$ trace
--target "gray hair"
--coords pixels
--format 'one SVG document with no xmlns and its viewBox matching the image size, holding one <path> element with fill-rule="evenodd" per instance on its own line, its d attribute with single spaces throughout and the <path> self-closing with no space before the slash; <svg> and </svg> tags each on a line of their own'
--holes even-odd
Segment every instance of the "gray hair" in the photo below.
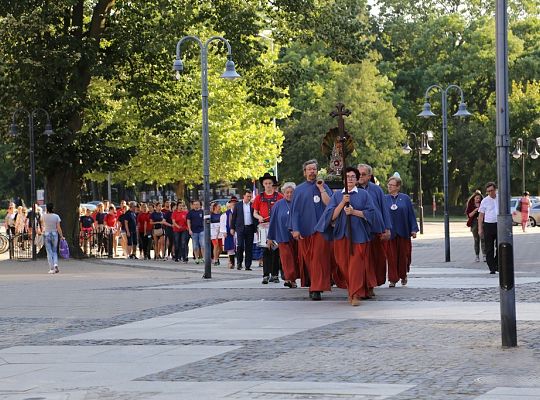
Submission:
<svg viewBox="0 0 540 400">
<path fill-rule="evenodd" d="M 362 168 L 366 169 L 368 174 L 371 175 L 373 175 L 373 171 L 371 166 L 367 164 L 358 164 L 357 168 L 359 171 L 361 167 Z"/>
<path fill-rule="evenodd" d="M 292 188 L 294 191 L 296 187 L 296 184 L 293 182 L 285 182 L 282 186 L 281 191 L 284 192 L 289 188 Z"/>
<path fill-rule="evenodd" d="M 303 163 L 303 171 L 305 171 L 306 167 L 311 164 L 315 164 L 318 171 L 319 166 L 318 165 L 318 161 L 315 159 L 311 159 Z"/>
<path fill-rule="evenodd" d="M 400 177 L 394 175 L 392 176 L 388 179 L 387 183 L 393 180 L 394 180 L 399 187 L 401 187 L 402 183 L 402 181 Z"/>
<path fill-rule="evenodd" d="M 137 202 L 133 201 L 130 201 L 129 204 L 130 207 L 135 207 L 137 206 Z"/>
</svg>

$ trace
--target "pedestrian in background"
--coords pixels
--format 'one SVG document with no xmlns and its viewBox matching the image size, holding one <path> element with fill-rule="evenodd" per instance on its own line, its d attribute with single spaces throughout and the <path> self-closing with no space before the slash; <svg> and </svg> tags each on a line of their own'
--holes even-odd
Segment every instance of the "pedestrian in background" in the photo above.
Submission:
<svg viewBox="0 0 540 400">
<path fill-rule="evenodd" d="M 172 213 L 172 218 L 174 238 L 174 261 L 178 263 L 181 259 L 184 263 L 188 263 L 188 246 L 189 236 L 187 222 L 187 216 L 188 212 L 185 203 L 181 202 L 177 202 L 176 210 Z"/>
<path fill-rule="evenodd" d="M 142 250 L 142 254 L 140 256 L 146 260 L 150 259 L 150 252 L 152 240 L 150 217 L 149 209 L 147 203 L 142 203 L 140 208 L 140 212 L 137 216 L 137 222 L 140 240 L 140 250 Z"/>
<path fill-rule="evenodd" d="M 222 250 L 222 239 L 220 236 L 220 228 L 221 210 L 221 206 L 217 203 L 212 203 L 211 206 L 210 223 L 211 235 L 211 239 L 213 250 L 213 262 L 214 266 L 220 266 L 219 258 Z"/>
<path fill-rule="evenodd" d="M 524 191 L 522 196 L 519 200 L 519 206 L 521 214 L 521 221 L 522 231 L 526 233 L 526 228 L 528 224 L 529 220 L 529 212 L 531 203 L 530 198 L 530 194 L 528 191 Z"/>
<path fill-rule="evenodd" d="M 58 214 L 54 213 L 54 208 L 53 203 L 49 203 L 46 205 L 47 213 L 42 216 L 42 224 L 44 232 L 44 242 L 47 254 L 49 269 L 48 274 L 54 274 L 59 272 L 58 259 L 58 245 L 59 239 L 64 239 L 60 223 L 61 220 Z"/>
<path fill-rule="evenodd" d="M 237 269 L 242 270 L 244 261 L 245 261 L 245 270 L 250 271 L 253 259 L 254 238 L 257 225 L 257 220 L 254 216 L 254 210 L 251 203 L 252 197 L 252 191 L 248 189 L 244 193 L 242 201 L 236 204 L 232 216 L 230 232 L 233 236 L 236 232 L 237 238 Z"/>
<path fill-rule="evenodd" d="M 478 231 L 478 222 L 479 210 L 481 202 L 483 197 L 480 191 L 476 190 L 474 194 L 470 197 L 467 203 L 466 214 L 468 218 L 466 224 L 470 229 L 473 235 L 474 241 L 475 261 L 478 262 L 480 261 L 480 248 L 482 251 L 484 263 L 486 260 L 486 255 L 485 244 L 483 235 L 481 236 Z"/>
<path fill-rule="evenodd" d="M 204 212 L 201 207 L 201 200 L 193 200 L 191 203 L 191 208 L 187 215 L 187 222 L 189 233 L 192 239 L 193 251 L 196 264 L 203 262 L 204 264 L 204 251 L 205 247 L 204 232 Z"/>
<path fill-rule="evenodd" d="M 497 188 L 496 184 L 493 182 L 488 182 L 486 185 L 486 192 L 487 196 L 482 200 L 479 208 L 478 227 L 479 234 L 484 236 L 486 252 L 486 261 L 491 274 L 495 274 L 498 270 L 497 243 L 497 216 L 499 211 L 498 207 Z"/>
<path fill-rule="evenodd" d="M 15 234 L 15 222 L 17 214 L 16 210 L 15 205 L 14 203 L 9 203 L 8 209 L 4 220 L 5 229 L 8 236 L 14 236 Z"/>
<path fill-rule="evenodd" d="M 237 197 L 232 195 L 230 199 L 227 203 L 227 211 L 221 215 L 220 220 L 220 234 L 222 238 L 223 242 L 224 250 L 226 251 L 229 258 L 228 269 L 234 269 L 235 265 L 236 243 L 235 235 L 231 233 L 231 223 L 233 211 L 237 202 Z"/>
<path fill-rule="evenodd" d="M 136 210 L 136 201 L 130 201 L 128 210 L 123 214 L 123 220 L 124 228 L 126 233 L 127 245 L 126 247 L 127 251 L 126 255 L 125 255 L 127 259 L 137 259 L 136 253 L 138 241 L 137 243 L 138 236 L 137 233 L 137 217 L 135 212 Z"/>
</svg>

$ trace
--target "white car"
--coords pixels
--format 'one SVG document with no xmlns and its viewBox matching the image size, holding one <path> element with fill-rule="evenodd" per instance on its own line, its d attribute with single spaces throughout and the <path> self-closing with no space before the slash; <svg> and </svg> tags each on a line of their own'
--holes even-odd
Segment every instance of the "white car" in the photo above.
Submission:
<svg viewBox="0 0 540 400">
<path fill-rule="evenodd" d="M 530 198 L 531 203 L 531 207 L 529 211 L 529 223 L 531 227 L 537 226 L 537 222 L 540 222 L 539 217 L 540 219 L 540 202 L 535 196 Z M 511 205 L 510 211 L 512 216 L 512 218 L 514 225 L 521 225 L 521 212 L 516 210 L 518 202 L 521 197 L 512 197 L 510 205 Z"/>
</svg>

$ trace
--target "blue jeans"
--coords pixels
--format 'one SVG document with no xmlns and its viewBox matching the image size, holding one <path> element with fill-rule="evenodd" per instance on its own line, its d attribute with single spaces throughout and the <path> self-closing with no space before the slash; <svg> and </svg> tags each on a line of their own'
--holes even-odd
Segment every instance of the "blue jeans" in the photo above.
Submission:
<svg viewBox="0 0 540 400">
<path fill-rule="evenodd" d="M 188 246 L 189 234 L 187 230 L 180 232 L 174 232 L 174 241 L 175 255 L 175 259 L 179 260 L 188 261 Z"/>
<path fill-rule="evenodd" d="M 44 244 L 46 249 L 48 262 L 50 269 L 52 269 L 58 265 L 58 232 L 46 232 L 44 235 Z"/>
<path fill-rule="evenodd" d="M 194 232 L 193 232 L 192 236 L 192 240 L 193 250 L 195 251 L 199 249 L 204 253 L 204 231 L 198 233 Z"/>
</svg>

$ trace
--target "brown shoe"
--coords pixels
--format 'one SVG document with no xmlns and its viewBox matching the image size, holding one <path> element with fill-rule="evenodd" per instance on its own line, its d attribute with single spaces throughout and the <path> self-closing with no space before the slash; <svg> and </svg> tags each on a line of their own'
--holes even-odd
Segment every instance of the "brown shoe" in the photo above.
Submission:
<svg viewBox="0 0 540 400">
<path fill-rule="evenodd" d="M 354 306 L 359 306 L 360 304 L 360 300 L 358 298 L 354 297 L 353 297 L 350 302 L 351 305 Z"/>
</svg>

